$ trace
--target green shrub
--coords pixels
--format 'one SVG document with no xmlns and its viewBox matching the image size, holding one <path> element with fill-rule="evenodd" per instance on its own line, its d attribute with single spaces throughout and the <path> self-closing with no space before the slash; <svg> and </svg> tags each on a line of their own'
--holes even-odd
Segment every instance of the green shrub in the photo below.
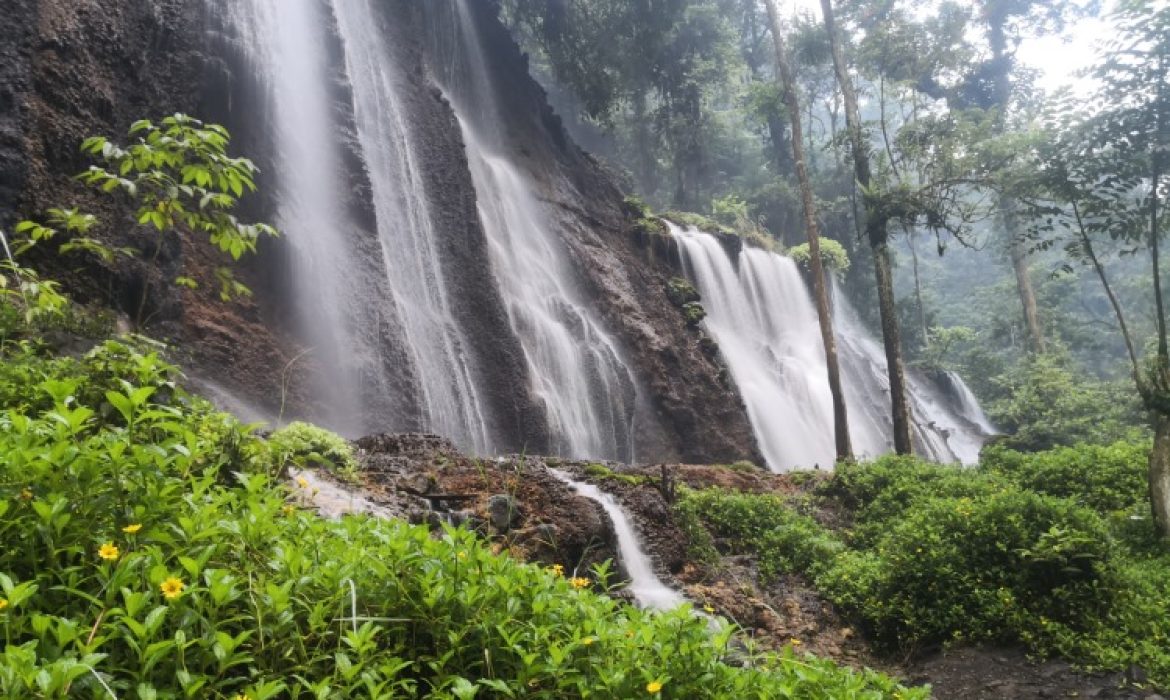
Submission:
<svg viewBox="0 0 1170 700">
<path fill-rule="evenodd" d="M 575 586 L 552 571 L 496 555 L 470 532 L 449 529 L 436 539 L 426 528 L 357 516 L 329 522 L 298 506 L 300 495 L 265 476 L 264 443 L 238 422 L 175 388 L 159 397 L 175 370 L 155 356 L 111 343 L 86 360 L 49 359 L 20 344 L 0 347 L 0 387 L 27 380 L 24 394 L 6 390 L 0 397 L 0 622 L 6 641 L 0 656 L 0 696 L 20 700 L 44 697 L 346 698 L 351 697 L 643 697 L 652 686 L 662 698 L 737 698 L 926 697 L 926 690 L 905 690 L 883 675 L 839 669 L 833 663 L 791 654 L 751 657 L 743 667 L 728 664 L 730 628 L 715 634 L 686 608 L 663 614 L 642 611 Z M 311 431 L 305 439 L 318 452 L 330 443 Z"/>
<path fill-rule="evenodd" d="M 822 264 L 837 275 L 843 278 L 850 268 L 850 261 L 847 252 L 843 246 L 835 240 L 821 237 L 819 242 Z M 807 269 L 811 258 L 808 242 L 791 247 L 786 254 L 800 266 Z"/>
<path fill-rule="evenodd" d="M 1023 488 L 1046 494 L 1069 498 L 1102 512 L 1127 510 L 1144 501 L 1148 495 L 1147 468 L 1150 445 L 1144 441 L 1124 441 L 1106 445 L 1080 445 L 1035 453 L 1018 452 L 1001 445 L 988 445 L 981 455 L 981 468 L 1003 475 Z"/>
<path fill-rule="evenodd" d="M 1005 479 L 975 470 L 931 463 L 911 456 L 886 455 L 868 463 L 846 463 L 839 465 L 835 474 L 821 486 L 820 492 L 835 499 L 851 512 L 857 523 L 852 538 L 857 543 L 871 543 L 892 524 L 901 518 L 921 500 L 928 497 L 972 498 L 992 494 L 1007 487 L 1010 483 Z"/>
<path fill-rule="evenodd" d="M 668 297 L 672 303 L 680 308 L 691 302 L 700 302 L 700 294 L 695 288 L 687 279 L 680 277 L 673 277 L 668 281 L 667 288 L 667 293 Z"/>
<path fill-rule="evenodd" d="M 347 440 L 328 430 L 306 423 L 297 421 L 293 422 L 271 434 L 268 439 L 274 462 L 278 469 L 282 470 L 290 465 L 302 467 L 315 466 L 324 466 L 340 476 L 355 479 L 358 468 L 351 445 Z"/>
<path fill-rule="evenodd" d="M 1083 631 L 1110 611 L 1119 592 L 1114 546 L 1102 518 L 1092 511 L 1065 500 L 1012 489 L 973 498 L 930 498 L 917 500 L 903 516 L 889 522 L 888 530 L 871 549 L 844 557 L 817 579 L 818 586 L 835 602 L 863 618 L 876 641 L 889 646 L 912 646 L 960 639 L 1016 642 L 1055 623 Z"/>
<path fill-rule="evenodd" d="M 714 545 L 728 553 L 739 554 L 752 553 L 758 556 L 761 574 L 767 581 L 785 573 L 804 573 L 815 574 L 832 563 L 835 556 L 844 550 L 844 545 L 811 517 L 797 513 L 780 498 L 769 495 L 747 494 L 717 489 L 686 492 L 676 509 L 694 522 L 695 518 L 703 523 Z M 692 527 L 688 528 L 693 547 L 704 547 L 703 535 Z"/>
</svg>

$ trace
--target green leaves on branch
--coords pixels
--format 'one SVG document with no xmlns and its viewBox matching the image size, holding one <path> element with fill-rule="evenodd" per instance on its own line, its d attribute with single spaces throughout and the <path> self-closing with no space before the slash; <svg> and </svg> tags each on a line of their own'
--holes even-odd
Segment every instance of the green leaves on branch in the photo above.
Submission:
<svg viewBox="0 0 1170 700">
<path fill-rule="evenodd" d="M 215 247 L 235 261 L 247 253 L 255 253 L 260 237 L 278 235 L 270 225 L 241 223 L 232 212 L 243 194 L 255 191 L 256 166 L 248 159 L 228 156 L 229 133 L 223 127 L 177 113 L 156 124 L 146 119 L 134 123 L 128 133 L 135 141 L 124 147 L 103 136 L 90 137 L 83 142 L 81 151 L 101 161 L 78 176 L 79 180 L 100 192 L 112 195 L 119 192 L 133 203 L 135 221 L 160 233 L 204 235 Z M 60 208 L 48 210 L 46 222 L 23 221 L 14 228 L 20 238 L 12 248 L 15 257 L 42 243 L 62 238 L 59 253 L 85 252 L 109 264 L 117 257 L 138 255 L 133 248 L 111 246 L 88 234 L 99 223 L 96 217 L 76 209 Z M 8 261 L 10 276 L 22 281 L 24 306 L 31 311 L 59 308 L 65 301 L 46 294 L 56 289 L 35 279 L 35 274 Z M 252 295 L 249 289 L 234 277 L 229 269 L 222 267 L 214 271 L 221 299 L 226 300 Z M 188 289 L 198 285 L 190 276 L 180 276 L 175 283 Z"/>
<path fill-rule="evenodd" d="M 820 253 L 823 265 L 833 270 L 838 276 L 843 278 L 848 271 L 851 263 L 847 252 L 837 240 L 822 238 L 820 242 Z M 809 247 L 806 242 L 788 249 L 787 254 L 791 259 L 803 268 L 807 268 L 810 261 Z"/>
<path fill-rule="evenodd" d="M 82 150 L 104 161 L 105 167 L 93 166 L 79 176 L 83 182 L 104 192 L 122 191 L 137 202 L 136 219 L 139 224 L 152 226 L 160 233 L 178 229 L 205 234 L 213 244 L 236 261 L 245 253 L 255 253 L 258 239 L 264 235 L 276 235 L 276 229 L 266 224 L 242 224 L 231 212 L 244 192 L 255 192 L 256 167 L 249 159 L 229 157 L 226 151 L 230 138 L 226 129 L 180 114 L 164 118 L 158 126 L 147 120 L 136 121 L 129 131 L 139 142 L 124 148 L 99 135 L 83 141 Z"/>
</svg>

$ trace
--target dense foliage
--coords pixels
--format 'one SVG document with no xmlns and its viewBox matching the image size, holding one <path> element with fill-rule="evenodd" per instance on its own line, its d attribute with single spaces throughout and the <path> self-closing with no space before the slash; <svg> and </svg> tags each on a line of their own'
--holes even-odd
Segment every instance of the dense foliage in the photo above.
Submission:
<svg viewBox="0 0 1170 700">
<path fill-rule="evenodd" d="M 148 345 L 107 341 L 78 358 L 53 357 L 31 340 L 4 343 L 0 377 L 0 620 L 7 644 L 0 658 L 0 693 L 5 697 L 237 698 L 472 697 L 796 697 L 801 698 L 919 696 L 876 674 L 852 672 L 810 657 L 762 656 L 731 666 L 730 627 L 716 633 L 687 609 L 663 614 L 644 612 L 571 584 L 558 573 L 499 555 L 469 532 L 449 529 L 435 536 L 425 528 L 358 517 L 326 522 L 305 507 L 308 495 L 275 479 L 289 460 L 329 461 L 340 467 L 353 457 L 338 438 L 308 425 L 292 425 L 267 440 L 179 387 L 179 373 Z"/>
<path fill-rule="evenodd" d="M 1023 644 L 1039 654 L 1060 653 L 1087 667 L 1123 670 L 1132 664 L 1145 669 L 1157 685 L 1170 684 L 1170 585 L 1165 576 L 1170 558 L 1151 538 L 1144 501 L 1146 444 L 1121 442 L 1110 446 L 1079 446 L 1032 454 L 991 447 L 976 470 L 936 465 L 905 457 L 887 457 L 870 464 L 842 465 L 836 474 L 819 482 L 814 501 L 712 490 L 686 492 L 676 507 L 676 516 L 688 534 L 694 555 L 714 564 L 716 552 L 756 555 L 765 579 L 792 572 L 803 575 L 843 611 L 858 620 L 874 641 L 889 648 L 915 649 L 964 640 Z M 848 514 L 848 527 L 831 529 L 814 518 L 818 510 Z"/>
</svg>

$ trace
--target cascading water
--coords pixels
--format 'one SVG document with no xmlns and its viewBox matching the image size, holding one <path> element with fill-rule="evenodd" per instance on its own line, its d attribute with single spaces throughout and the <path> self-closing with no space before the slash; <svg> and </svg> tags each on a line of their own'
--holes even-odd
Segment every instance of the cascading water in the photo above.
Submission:
<svg viewBox="0 0 1170 700">
<path fill-rule="evenodd" d="M 673 609 L 686 602 L 682 595 L 667 586 L 655 575 L 650 558 L 641 549 L 635 529 L 625 512 L 612 496 L 591 484 L 574 480 L 567 473 L 550 468 L 551 473 L 583 496 L 601 505 L 612 523 L 618 542 L 620 560 L 630 580 L 628 588 L 639 607 L 661 610 Z"/>
<path fill-rule="evenodd" d="M 406 119 L 398 107 L 398 76 L 371 0 L 220 0 L 220 12 L 267 92 L 277 154 L 279 201 L 278 224 L 295 249 L 292 275 L 303 338 L 312 346 L 314 363 L 325 370 L 319 388 L 330 411 L 320 419 L 345 432 L 390 428 L 425 429 L 448 435 L 463 448 L 480 454 L 491 451 L 492 441 L 467 354 L 467 343 L 454 320 L 434 233 L 428 199 Z M 354 149 L 368 178 L 368 193 L 360 204 L 374 222 L 360 222 L 346 189 L 341 161 L 344 148 Z M 345 81 L 352 89 L 352 104 L 339 106 L 330 61 L 331 41 L 339 44 Z M 362 239 L 362 225 L 375 231 Z M 345 110 L 352 110 L 352 127 L 346 120 Z"/>
<path fill-rule="evenodd" d="M 679 246 L 685 271 L 698 288 L 707 313 L 706 326 L 716 340 L 742 396 L 765 459 L 773 470 L 832 465 L 834 458 L 832 411 L 824 358 L 815 308 L 800 274 L 791 259 L 747 246 L 733 257 L 714 236 L 692 229 L 683 229 L 667 222 Z M 841 294 L 834 294 L 834 315 L 854 452 L 860 456 L 874 456 L 891 450 L 888 384 L 882 350 L 860 323 Z M 983 436 L 982 431 L 955 416 L 921 380 L 911 376 L 909 389 L 914 417 L 916 450 L 925 457 L 939 461 L 975 461 Z"/>
<path fill-rule="evenodd" d="M 634 379 L 616 343 L 590 311 L 565 247 L 550 224 L 551 218 L 532 175 L 521 170 L 512 158 L 501 125 L 507 122 L 497 103 L 487 57 L 476 32 L 474 19 L 465 0 L 454 0 L 451 16 L 436 30 L 444 61 L 438 68 L 439 78 L 460 120 L 478 203 L 480 217 L 489 241 L 491 264 L 507 307 L 511 327 L 520 340 L 534 391 L 545 408 L 551 436 L 551 450 L 560 455 L 633 461 L 632 426 L 636 394 Z"/>
<path fill-rule="evenodd" d="M 832 286 L 834 323 L 837 332 L 847 386 L 851 423 L 855 406 L 860 407 L 867 420 L 883 422 L 883 436 L 892 436 L 892 423 L 889 413 L 889 382 L 884 350 L 865 327 L 834 281 Z M 907 392 L 912 418 L 912 437 L 916 453 L 935 461 L 944 462 L 958 461 L 965 464 L 975 464 L 985 438 L 995 432 L 969 420 L 955 409 L 955 402 L 947 401 L 931 383 L 913 372 L 907 372 Z M 865 452 L 866 457 L 892 450 L 892 438 L 884 437 L 885 443 L 880 452 Z M 953 378 L 970 394 L 957 374 Z"/>
</svg>

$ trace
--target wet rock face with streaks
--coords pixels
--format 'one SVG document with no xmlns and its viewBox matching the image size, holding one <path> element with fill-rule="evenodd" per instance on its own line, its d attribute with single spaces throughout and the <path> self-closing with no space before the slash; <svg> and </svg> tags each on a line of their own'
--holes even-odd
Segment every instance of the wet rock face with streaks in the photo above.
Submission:
<svg viewBox="0 0 1170 700">
<path fill-rule="evenodd" d="M 120 137 L 134 120 L 182 111 L 228 126 L 233 135 L 232 152 L 254 159 L 261 168 L 260 194 L 244 202 L 240 214 L 246 220 L 277 221 L 281 159 L 265 80 L 248 64 L 247 48 L 218 15 L 219 3 L 11 0 L 6 6 L 6 44 L 0 48 L 0 226 L 60 205 L 74 205 L 103 219 L 97 236 L 110 244 L 137 246 L 152 261 L 59 260 L 46 252 L 32 262 L 48 272 L 69 273 L 69 288 L 79 299 L 112 307 L 145 322 L 149 331 L 174 343 L 190 373 L 226 387 L 267 414 L 313 416 L 312 405 L 325 403 L 317 386 L 324 354 L 303 336 L 292 286 L 297 274 L 289 238 L 263 243 L 258 257 L 243 261 L 237 274 L 257 293 L 254 300 L 228 306 L 217 301 L 214 270 L 224 262 L 196 236 L 164 240 L 132 222 L 125 205 L 80 190 L 70 177 L 87 166 L 76 146 L 94 133 Z M 496 17 L 494 3 L 473 2 L 472 18 L 488 55 L 486 66 L 509 133 L 509 158 L 539 184 L 550 235 L 562 240 L 593 311 L 628 356 L 639 397 L 630 430 L 636 459 L 730 460 L 757 456 L 740 399 L 720 376 L 721 367 L 667 298 L 668 281 L 677 275 L 669 249 L 653 255 L 634 230 L 634 214 L 623 209 L 623 195 L 595 161 L 572 144 L 528 70 L 526 59 Z M 497 289 L 459 123 L 425 66 L 443 58 L 429 55 L 424 26 L 429 14 L 452 3 L 394 0 L 375 4 L 373 27 L 389 48 L 381 58 L 399 70 L 396 100 L 411 127 L 415 160 L 451 305 L 449 322 L 462 328 L 470 369 L 493 442 L 488 452 L 539 450 L 550 443 L 549 422 L 535 394 Z M 356 106 L 368 97 L 347 67 L 339 22 L 322 22 L 324 93 L 338 122 L 330 132 L 340 152 L 339 207 L 352 221 L 350 242 L 363 262 L 382 258 L 370 234 L 380 226 L 379 197 Z M 381 351 L 361 353 L 362 367 L 391 375 L 369 393 L 375 397 L 363 428 L 421 429 L 421 390 L 405 359 L 410 353 L 401 331 L 389 317 L 362 325 L 357 334 Z M 179 272 L 200 282 L 200 290 L 181 290 L 170 283 Z M 346 282 L 370 281 L 371 273 L 354 270 Z"/>
</svg>

